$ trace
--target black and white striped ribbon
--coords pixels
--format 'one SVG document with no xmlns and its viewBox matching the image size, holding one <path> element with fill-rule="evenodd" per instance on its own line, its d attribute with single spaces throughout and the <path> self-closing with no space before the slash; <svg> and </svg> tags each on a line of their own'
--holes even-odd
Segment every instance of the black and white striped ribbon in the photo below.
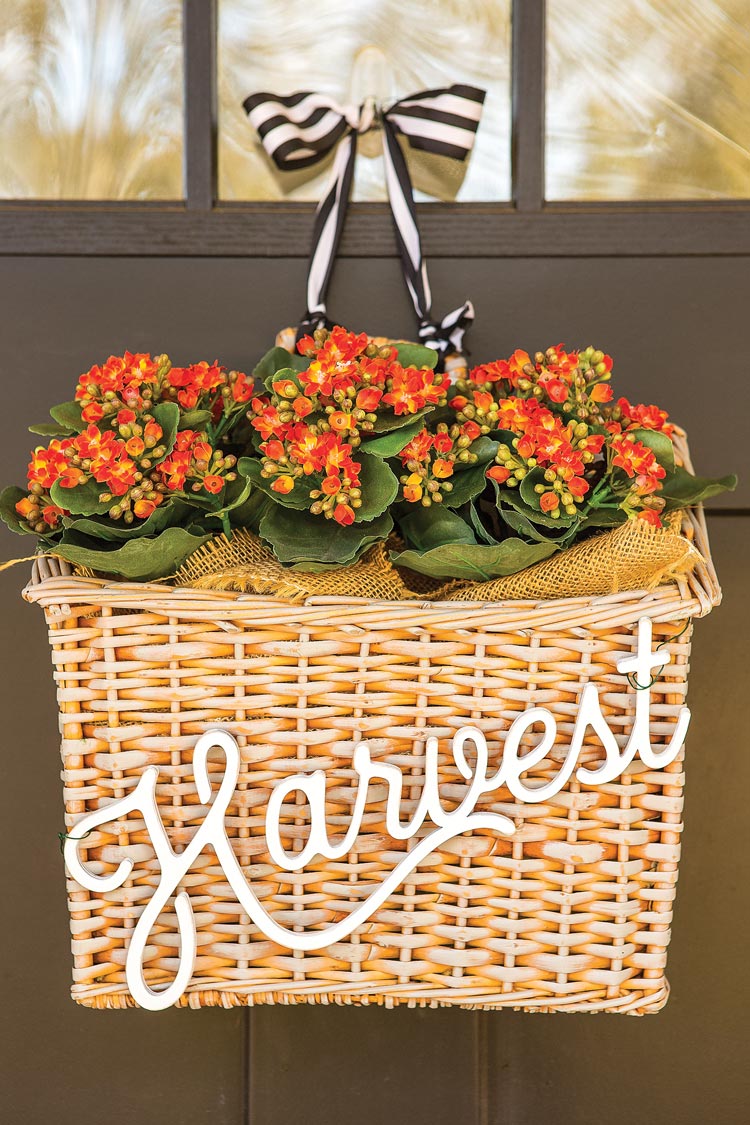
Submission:
<svg viewBox="0 0 750 1125">
<path fill-rule="evenodd" d="M 438 351 L 442 359 L 448 350 L 461 350 L 464 333 L 475 315 L 470 300 L 438 321 L 432 319 L 432 300 L 408 168 L 397 136 L 403 135 L 414 148 L 464 161 L 471 151 L 482 112 L 485 92 L 465 84 L 421 92 L 383 108 L 370 98 L 358 108 L 341 106 L 328 96 L 304 91 L 283 98 L 269 93 L 253 93 L 243 104 L 264 148 L 281 171 L 300 170 L 314 166 L 336 148 L 331 185 L 317 208 L 307 285 L 307 310 L 300 326 L 300 335 L 327 324 L 326 296 L 344 224 L 354 172 L 358 136 L 376 127 L 383 128 L 383 150 L 387 187 L 406 283 L 417 315 L 419 339 Z"/>
</svg>

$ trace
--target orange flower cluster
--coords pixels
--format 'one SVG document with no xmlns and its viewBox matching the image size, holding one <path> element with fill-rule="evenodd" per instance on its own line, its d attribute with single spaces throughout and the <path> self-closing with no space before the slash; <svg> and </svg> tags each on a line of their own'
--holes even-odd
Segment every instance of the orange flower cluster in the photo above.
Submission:
<svg viewBox="0 0 750 1125">
<path fill-rule="evenodd" d="M 92 424 L 108 418 L 123 409 L 145 411 L 160 401 L 176 401 L 185 410 L 200 408 L 211 410 L 213 421 L 230 412 L 234 406 L 249 401 L 252 393 L 252 384 L 243 373 L 235 371 L 227 372 L 217 363 L 210 364 L 204 361 L 184 368 L 172 367 L 168 356 L 126 352 L 120 357 L 111 356 L 104 365 L 96 365 L 79 377 L 74 399 L 81 404 L 83 420 Z"/>
<path fill-rule="evenodd" d="M 493 404 L 510 394 L 525 398 L 534 398 L 573 415 L 581 420 L 601 421 L 601 405 L 612 400 L 612 391 L 608 384 L 612 369 L 612 358 L 599 350 L 589 347 L 580 352 L 567 352 L 561 344 L 536 353 L 533 358 L 525 351 L 517 350 L 506 360 L 499 360 L 473 368 L 468 379 L 457 383 L 458 394 L 451 400 L 451 405 L 457 410 L 460 420 L 464 417 L 473 418 L 492 429 L 495 423 Z"/>
<path fill-rule="evenodd" d="M 236 459 L 212 448 L 206 434 L 185 430 L 177 433 L 173 450 L 167 455 L 162 428 L 152 415 L 122 407 L 111 420 L 115 428 L 101 429 L 92 422 L 77 436 L 51 440 L 47 448 L 37 447 L 32 453 L 28 469 L 28 495 L 16 503 L 16 513 L 37 533 L 57 529 L 69 510 L 53 501 L 50 492 L 55 484 L 59 490 L 72 489 L 92 481 L 103 487 L 97 492 L 100 506 L 107 505 L 110 518 L 128 523 L 147 519 L 162 502 L 168 492 L 190 488 L 192 492 L 204 491 L 215 494 L 221 491 L 227 481 L 237 478 L 233 470 Z"/>
<path fill-rule="evenodd" d="M 586 422 L 564 421 L 534 399 L 525 399 L 513 396 L 499 402 L 498 428 L 514 434 L 510 444 L 503 443 L 499 446 L 493 466 L 488 469 L 487 477 L 510 488 L 516 488 L 532 469 L 538 466 L 544 470 L 543 477 L 534 487 L 542 511 L 557 519 L 563 513 L 573 516 L 591 487 L 584 474 L 605 445 L 605 434 L 592 432 Z"/>
<path fill-rule="evenodd" d="M 107 414 L 111 414 L 122 408 L 142 410 L 155 399 L 157 390 L 169 361 L 164 355 L 153 358 L 148 353 L 131 353 L 127 351 L 120 357 L 111 356 L 104 364 L 92 366 L 89 371 L 80 376 L 74 398 L 81 403 L 83 419 L 89 423 L 96 423 Z"/>
<path fill-rule="evenodd" d="M 212 448 L 205 432 L 197 432 L 187 429 L 177 433 L 172 451 L 162 462 L 155 466 L 152 476 L 158 485 L 164 485 L 168 491 L 184 491 L 188 489 L 195 493 L 202 491 L 215 495 L 221 492 L 227 480 L 236 480 L 236 474 L 231 472 L 237 460 L 232 456 L 225 456 L 221 450 Z"/>
<path fill-rule="evenodd" d="M 611 433 L 619 433 L 623 430 L 646 429 L 662 432 L 669 436 L 674 432 L 674 425 L 668 422 L 668 413 L 655 405 L 638 404 L 632 405 L 626 397 L 621 397 L 610 412 L 607 427 Z"/>
<path fill-rule="evenodd" d="M 167 372 L 163 395 L 163 399 L 174 399 L 186 410 L 191 410 L 208 403 L 212 403 L 212 414 L 215 421 L 222 412 L 225 402 L 237 404 L 248 402 L 252 394 L 252 383 L 244 373 L 235 371 L 228 373 L 216 362 L 212 364 L 204 361 L 182 368 L 173 367 Z M 217 388 L 220 393 L 216 395 Z"/>
<path fill-rule="evenodd" d="M 355 334 L 337 326 L 330 331 L 318 330 L 314 337 L 306 336 L 298 342 L 298 351 L 311 362 L 296 378 L 287 377 L 273 381 L 271 397 L 258 400 L 260 407 L 252 403 L 251 422 L 263 436 L 284 436 L 278 428 L 304 420 L 312 413 L 326 415 L 320 426 L 346 436 L 353 446 L 359 445 L 363 434 L 372 432 L 379 413 L 408 417 L 427 407 L 445 405 L 449 376 L 438 374 L 428 368 L 404 367 L 397 361 L 397 348 L 372 344 L 365 333 Z"/>
<path fill-rule="evenodd" d="M 477 455 L 471 452 L 469 447 L 480 435 L 480 428 L 475 422 L 469 421 L 461 425 L 450 426 L 440 423 L 433 434 L 424 428 L 404 447 L 399 456 L 407 472 L 400 477 L 401 493 L 404 500 L 411 503 L 420 503 L 427 508 L 433 503 L 442 503 L 445 493 L 452 492 L 453 484 L 449 478 L 453 476 L 456 464 L 469 464 L 477 461 Z"/>
<path fill-rule="evenodd" d="M 307 368 L 299 372 L 282 373 L 271 384 L 271 394 L 254 396 L 248 417 L 261 438 L 262 476 L 272 481 L 271 490 L 283 495 L 292 491 L 305 477 L 312 477 L 309 495 L 311 512 L 347 525 L 353 522 L 362 503 L 359 474 L 360 466 L 351 456 L 382 415 L 409 417 L 427 407 L 445 405 L 449 379 L 431 369 L 400 365 L 395 347 L 374 345 L 365 333 L 356 334 L 337 326 L 330 331 L 322 329 L 298 342 L 298 352 L 309 361 Z"/>
<path fill-rule="evenodd" d="M 663 499 L 655 495 L 661 487 L 661 482 L 666 475 L 666 470 L 659 464 L 653 451 L 629 432 L 612 434 L 609 444 L 612 456 L 612 465 L 622 470 L 633 482 L 623 505 L 624 510 L 630 514 L 635 514 L 657 526 L 661 526 L 660 512 L 664 506 Z"/>
<path fill-rule="evenodd" d="M 285 496 L 306 478 L 313 478 L 313 487 L 308 489 L 312 513 L 333 519 L 340 524 L 346 526 L 354 522 L 356 511 L 362 504 L 359 474 L 361 465 L 350 457 L 354 447 L 333 430 L 321 430 L 302 421 L 281 425 L 277 437 L 273 432 L 260 446 L 263 455 L 261 475 L 271 481 L 271 490 Z M 265 418 L 264 429 L 269 421 L 259 401 L 257 418 Z"/>
</svg>

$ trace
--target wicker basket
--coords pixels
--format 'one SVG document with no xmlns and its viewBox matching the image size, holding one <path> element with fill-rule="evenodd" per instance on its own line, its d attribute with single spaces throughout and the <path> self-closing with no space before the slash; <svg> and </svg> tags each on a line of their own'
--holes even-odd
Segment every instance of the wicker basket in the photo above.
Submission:
<svg viewBox="0 0 750 1125">
<path fill-rule="evenodd" d="M 690 639 L 685 621 L 706 614 L 720 598 L 700 510 L 689 516 L 689 529 L 704 560 L 689 577 L 653 590 L 546 602 L 424 603 L 312 598 L 301 606 L 249 595 L 107 581 L 56 573 L 45 562 L 24 594 L 46 612 L 60 708 L 66 823 L 69 834 L 83 814 L 130 791 L 147 764 L 159 766 L 159 809 L 173 847 L 187 844 L 202 816 L 192 773 L 192 752 L 199 734 L 218 726 L 231 731 L 241 748 L 240 780 L 227 822 L 232 847 L 263 908 L 297 928 L 336 922 L 392 870 L 408 845 L 385 834 L 383 793 L 372 792 L 356 850 L 340 861 L 317 860 L 295 874 L 275 868 L 265 848 L 264 813 L 269 793 L 278 780 L 311 768 L 326 769 L 329 823 L 343 825 L 353 802 L 352 747 L 365 736 L 382 761 L 394 762 L 414 778 L 404 809 L 420 796 L 426 734 L 445 740 L 468 723 L 486 732 L 491 756 L 513 717 L 535 703 L 551 709 L 566 741 L 583 684 L 597 683 L 609 727 L 625 739 L 634 712 L 635 692 L 616 670 L 617 661 L 633 651 L 637 621 L 646 615 L 672 660 L 652 688 L 652 736 L 656 748 L 668 739 L 686 694 Z M 212 852 L 204 850 L 185 882 L 196 917 L 198 952 L 192 979 L 180 1002 L 192 1007 L 297 1001 L 526 1008 L 544 1011 L 654 1012 L 668 999 L 665 964 L 678 868 L 684 781 L 681 757 L 664 770 L 648 770 L 637 758 L 618 782 L 592 787 L 572 781 L 544 805 L 519 804 L 505 789 L 485 796 L 481 808 L 511 816 L 517 828 L 512 839 L 481 831 L 455 838 L 433 853 L 352 937 L 315 953 L 291 951 L 269 941 L 244 915 Z M 76 1002 L 99 1008 L 133 1005 L 123 972 L 130 932 L 159 875 L 142 818 L 133 813 L 80 842 L 83 861 L 106 873 L 127 853 L 136 863 L 125 887 L 102 895 L 68 880 Z M 164 912 L 146 951 L 145 977 L 153 985 L 172 978 L 177 964 L 175 913 Z M 304 838 L 309 809 L 301 803 L 288 818 L 288 847 Z M 452 759 L 441 756 L 441 794 L 461 782 Z M 553 754 L 531 773 L 550 778 L 560 767 Z M 603 753 L 594 737 L 583 746 L 588 765 Z"/>
</svg>

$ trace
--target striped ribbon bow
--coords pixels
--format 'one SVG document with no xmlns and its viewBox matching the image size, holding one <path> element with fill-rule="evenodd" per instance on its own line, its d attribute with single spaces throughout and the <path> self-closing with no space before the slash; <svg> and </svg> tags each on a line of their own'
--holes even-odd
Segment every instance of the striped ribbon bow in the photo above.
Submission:
<svg viewBox="0 0 750 1125">
<path fill-rule="evenodd" d="M 441 89 L 424 91 L 382 107 L 370 98 L 359 107 L 343 107 L 327 96 L 304 91 L 283 97 L 264 92 L 250 95 L 243 104 L 267 154 L 282 172 L 313 167 L 336 147 L 332 183 L 317 208 L 307 286 L 307 310 L 297 337 L 322 325 L 330 326 L 326 310 L 326 296 L 341 235 L 353 179 L 358 137 L 374 128 L 382 128 L 386 182 L 406 283 L 417 315 L 419 340 L 437 350 L 442 361 L 448 349 L 461 350 L 464 333 L 475 315 L 470 300 L 438 321 L 432 319 L 432 299 L 413 197 L 411 180 L 397 135 L 405 136 L 412 147 L 463 161 L 472 150 L 486 92 L 468 85 L 454 85 Z"/>
</svg>

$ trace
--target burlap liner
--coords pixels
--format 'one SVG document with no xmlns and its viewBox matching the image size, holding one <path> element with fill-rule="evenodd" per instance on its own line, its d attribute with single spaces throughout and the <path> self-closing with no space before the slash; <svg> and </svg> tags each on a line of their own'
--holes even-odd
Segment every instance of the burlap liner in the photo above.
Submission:
<svg viewBox="0 0 750 1125">
<path fill-rule="evenodd" d="M 284 600 L 299 601 L 310 595 L 366 596 L 378 600 L 399 600 L 415 596 L 406 587 L 398 570 L 390 564 L 386 544 L 381 542 L 370 548 L 358 562 L 352 565 L 316 573 L 307 573 L 282 566 L 259 538 L 248 531 L 241 529 L 234 532 L 230 541 L 223 534 L 208 542 L 186 560 L 174 579 L 176 584 L 205 589 L 230 590 L 272 595 Z"/>
<path fill-rule="evenodd" d="M 400 600 L 407 599 L 487 601 L 541 599 L 604 595 L 629 590 L 650 588 L 691 571 L 701 556 L 680 530 L 679 514 L 675 514 L 668 528 L 659 529 L 638 518 L 606 533 L 599 534 L 516 574 L 481 583 L 459 582 L 440 582 L 392 566 L 387 543 L 375 544 L 356 564 L 312 574 L 282 566 L 258 537 L 245 530 L 237 530 L 230 541 L 222 534 L 198 550 L 183 565 L 174 580 L 177 585 L 268 594 L 284 600 L 299 601 L 313 595 L 366 597 L 376 600 Z"/>
</svg>

